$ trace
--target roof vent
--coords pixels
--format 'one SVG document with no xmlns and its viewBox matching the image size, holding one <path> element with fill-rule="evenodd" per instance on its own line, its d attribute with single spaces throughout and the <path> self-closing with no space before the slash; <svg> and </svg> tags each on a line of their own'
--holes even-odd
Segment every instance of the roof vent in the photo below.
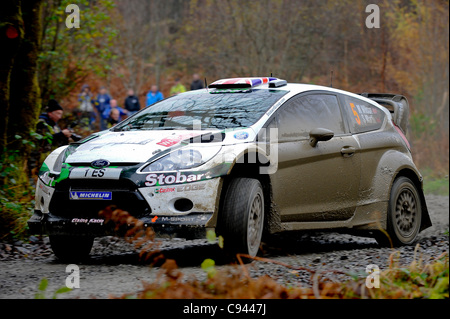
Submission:
<svg viewBox="0 0 450 319">
<path fill-rule="evenodd" d="M 287 85 L 287 81 L 286 80 L 278 79 L 277 80 L 271 81 L 269 84 L 269 88 L 274 88 L 281 87 Z"/>
</svg>

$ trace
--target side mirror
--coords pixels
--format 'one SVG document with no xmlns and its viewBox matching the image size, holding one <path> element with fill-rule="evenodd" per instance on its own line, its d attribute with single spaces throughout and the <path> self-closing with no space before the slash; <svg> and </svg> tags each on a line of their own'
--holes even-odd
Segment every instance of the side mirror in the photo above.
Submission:
<svg viewBox="0 0 450 319">
<path fill-rule="evenodd" d="M 334 132 L 330 130 L 322 128 L 315 128 L 311 130 L 309 134 L 310 138 L 309 142 L 312 147 L 315 147 L 319 141 L 327 141 L 334 137 Z"/>
</svg>

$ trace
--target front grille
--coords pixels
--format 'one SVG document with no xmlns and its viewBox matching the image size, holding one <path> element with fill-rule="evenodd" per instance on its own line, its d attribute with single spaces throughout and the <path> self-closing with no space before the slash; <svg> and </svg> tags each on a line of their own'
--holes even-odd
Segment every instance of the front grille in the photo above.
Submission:
<svg viewBox="0 0 450 319">
<path fill-rule="evenodd" d="M 97 190 L 112 191 L 116 190 L 123 191 L 130 191 L 132 192 L 137 190 L 137 186 L 132 181 L 125 179 L 115 180 L 77 179 L 66 179 L 56 185 L 56 191 L 69 191 L 70 189 L 75 190 Z"/>
<path fill-rule="evenodd" d="M 73 217 L 94 218 L 98 217 L 98 213 L 107 206 L 114 205 L 123 210 L 128 211 L 133 217 L 140 218 L 150 214 L 151 210 L 148 204 L 138 190 L 136 185 L 128 180 L 71 180 L 69 179 L 57 184 L 49 208 L 50 212 L 54 215 L 64 217 Z M 70 191 L 104 191 L 111 192 L 112 196 L 111 200 L 76 200 L 70 199 Z"/>
</svg>

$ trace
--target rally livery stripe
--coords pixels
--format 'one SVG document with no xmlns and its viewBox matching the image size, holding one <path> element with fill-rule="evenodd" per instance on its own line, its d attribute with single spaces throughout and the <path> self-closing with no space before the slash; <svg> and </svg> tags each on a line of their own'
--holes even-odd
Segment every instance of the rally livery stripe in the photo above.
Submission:
<svg viewBox="0 0 450 319">
<path fill-rule="evenodd" d="M 240 81 L 242 79 L 236 78 L 232 79 L 225 80 L 222 84 L 226 85 L 224 84 L 234 84 Z"/>
</svg>

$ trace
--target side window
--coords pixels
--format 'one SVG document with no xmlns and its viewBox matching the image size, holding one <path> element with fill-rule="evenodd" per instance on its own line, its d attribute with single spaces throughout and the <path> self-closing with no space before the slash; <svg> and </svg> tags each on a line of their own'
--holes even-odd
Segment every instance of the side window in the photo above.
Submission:
<svg viewBox="0 0 450 319">
<path fill-rule="evenodd" d="M 344 103 L 349 115 L 350 119 L 350 125 L 352 132 L 361 133 L 379 129 L 384 121 L 385 115 L 380 109 L 373 105 L 359 99 L 343 95 Z"/>
<path fill-rule="evenodd" d="M 294 97 L 285 104 L 278 114 L 278 121 L 279 133 L 278 135 L 279 141 L 292 141 L 309 138 L 309 132 L 315 128 L 325 128 L 334 132 L 335 136 L 345 133 L 344 125 L 338 101 L 336 95 L 326 94 L 311 94 L 298 97 Z"/>
</svg>

